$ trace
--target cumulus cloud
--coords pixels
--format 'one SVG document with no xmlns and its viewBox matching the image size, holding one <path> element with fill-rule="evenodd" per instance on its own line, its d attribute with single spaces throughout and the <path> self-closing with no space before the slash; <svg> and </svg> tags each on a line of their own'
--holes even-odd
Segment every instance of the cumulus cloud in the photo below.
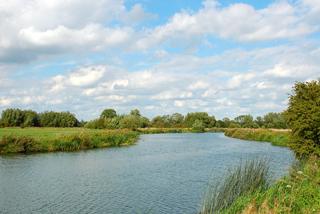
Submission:
<svg viewBox="0 0 320 214">
<path fill-rule="evenodd" d="M 134 30 L 129 24 L 123 25 L 124 19 L 130 19 L 132 22 L 137 23 L 142 20 L 148 18 L 150 14 L 145 13 L 141 5 L 134 5 L 132 9 L 128 10 L 125 6 L 123 0 L 102 0 L 92 1 L 86 0 L 82 1 L 76 0 L 64 1 L 60 0 L 54 1 L 28 0 L 26 1 L 18 0 L 14 0 L 9 2 L 0 2 L 0 62 L 6 62 L 17 63 L 28 62 L 47 55 L 72 53 L 80 51 L 85 52 L 91 51 L 104 50 L 115 47 L 120 48 L 126 46 L 133 37 Z M 116 27 L 111 27 L 111 22 L 117 22 L 120 24 Z"/>
<path fill-rule="evenodd" d="M 307 0 L 302 4 L 291 4 L 285 1 L 276 2 L 263 9 L 255 9 L 252 5 L 241 3 L 232 4 L 226 7 L 220 7 L 218 1 L 212 0 L 206 0 L 201 9 L 195 12 L 184 11 L 177 13 L 164 25 L 159 26 L 154 29 L 147 32 L 147 36 L 137 42 L 137 48 L 146 49 L 164 42 L 174 40 L 178 41 L 182 39 L 189 41 L 197 37 L 201 37 L 209 35 L 227 39 L 231 39 L 244 42 L 260 41 L 280 39 L 285 39 L 299 37 L 309 34 L 319 29 L 319 24 L 312 23 L 307 17 L 317 11 L 318 6 L 314 7 L 317 4 L 316 1 Z"/>
<path fill-rule="evenodd" d="M 320 58 L 319 40 L 305 37 L 314 32 L 318 32 L 319 0 L 278 1 L 258 10 L 249 4 L 237 3 L 221 7 L 218 1 L 206 0 L 198 11 L 177 11 L 168 21 L 160 24 L 141 27 L 136 24 L 155 17 L 147 12 L 142 4 L 137 4 L 128 9 L 122 0 L 66 1 L 59 0 L 52 2 L 36 0 L 14 0 L 0 3 L 0 110 L 9 107 L 31 108 L 39 111 L 46 110 L 68 110 L 76 113 L 80 118 L 91 119 L 97 116 L 103 108 L 112 107 L 123 113 L 133 108 L 140 108 L 145 115 L 152 116 L 156 114 L 168 114 L 176 112 L 186 113 L 190 111 L 206 111 L 220 118 L 227 116 L 232 117 L 242 113 L 261 114 L 270 111 L 282 111 L 287 103 L 287 95 L 295 81 L 304 81 L 319 78 Z M 214 43 L 211 51 L 201 52 L 202 46 L 208 38 L 217 38 L 228 41 L 232 40 L 228 47 L 216 50 Z M 187 46 L 197 46 L 201 51 L 175 51 L 175 47 L 181 44 Z M 72 65 L 64 66 L 65 59 L 53 56 L 68 55 L 68 60 L 73 61 Z M 42 67 L 37 59 L 48 65 L 49 71 L 37 68 Z M 46 56 L 50 56 L 59 62 L 51 64 Z M 77 61 L 80 55 L 84 58 L 79 65 Z M 249 41 L 259 45 L 247 46 Z M 276 43 L 258 43 L 272 40 Z"/>
</svg>

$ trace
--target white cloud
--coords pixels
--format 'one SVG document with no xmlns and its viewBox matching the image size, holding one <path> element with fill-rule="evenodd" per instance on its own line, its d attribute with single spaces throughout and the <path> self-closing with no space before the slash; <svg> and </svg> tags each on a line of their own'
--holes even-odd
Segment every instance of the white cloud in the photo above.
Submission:
<svg viewBox="0 0 320 214">
<path fill-rule="evenodd" d="M 103 66 L 98 66 L 94 67 L 90 67 L 82 68 L 77 71 L 70 74 L 69 77 L 70 84 L 74 86 L 86 86 L 92 84 L 96 82 L 103 77 L 103 76 L 105 72 L 105 67 Z"/>
<path fill-rule="evenodd" d="M 310 6 L 317 3 L 311 1 L 306 3 L 311 7 L 304 7 L 300 4 L 290 4 L 284 1 L 274 3 L 263 9 L 256 9 L 250 5 L 242 3 L 232 4 L 226 7 L 220 7 L 217 1 L 205 1 L 203 8 L 194 13 L 192 12 L 183 11 L 175 14 L 165 25 L 159 26 L 154 29 L 147 32 L 147 36 L 137 42 L 137 48 L 144 49 L 157 45 L 169 40 L 173 40 L 177 42 L 183 39 L 190 43 L 190 39 L 194 40 L 198 37 L 202 37 L 208 35 L 217 36 L 226 39 L 232 39 L 245 42 L 295 38 L 309 34 L 319 29 L 319 23 L 311 23 L 306 18 L 315 8 Z"/>
<path fill-rule="evenodd" d="M 13 99 L 11 98 L 0 98 L 0 105 L 3 106 L 9 106 L 13 101 Z"/>
<path fill-rule="evenodd" d="M 128 45 L 129 41 L 134 38 L 133 33 L 134 31 L 130 24 L 122 24 L 124 18 L 130 19 L 135 24 L 145 18 L 150 14 L 145 13 L 141 5 L 134 5 L 131 10 L 127 10 L 123 0 L 101 0 L 93 1 L 85 0 L 81 1 L 77 0 L 70 0 L 66 1 L 60 0 L 52 1 L 30 0 L 15 0 L 8 2 L 0 2 L 0 62 L 26 62 L 34 60 L 40 57 L 49 56 L 55 54 L 62 54 L 80 52 L 84 52 L 110 49 L 115 47 L 125 49 Z M 118 22 L 118 25 L 110 27 L 112 22 Z"/>
</svg>

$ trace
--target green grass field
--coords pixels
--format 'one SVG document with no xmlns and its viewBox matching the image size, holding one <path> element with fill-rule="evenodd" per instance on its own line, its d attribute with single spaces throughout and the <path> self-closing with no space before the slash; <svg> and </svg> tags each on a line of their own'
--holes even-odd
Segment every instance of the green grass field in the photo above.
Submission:
<svg viewBox="0 0 320 214">
<path fill-rule="evenodd" d="M 91 134 L 94 133 L 103 133 L 104 131 L 99 129 L 95 129 L 77 128 L 36 128 L 38 127 L 30 128 L 20 128 L 16 127 L 18 128 L 0 128 L 0 137 L 7 135 L 24 136 L 28 136 L 38 138 L 44 138 L 48 139 L 57 137 L 62 135 L 66 135 L 75 134 L 83 132 Z"/>
<path fill-rule="evenodd" d="M 79 128 L 0 128 L 0 154 L 17 153 L 51 152 L 58 151 L 76 151 L 86 149 L 98 148 L 129 145 L 133 144 L 138 140 L 139 133 L 128 130 L 103 130 Z"/>
</svg>

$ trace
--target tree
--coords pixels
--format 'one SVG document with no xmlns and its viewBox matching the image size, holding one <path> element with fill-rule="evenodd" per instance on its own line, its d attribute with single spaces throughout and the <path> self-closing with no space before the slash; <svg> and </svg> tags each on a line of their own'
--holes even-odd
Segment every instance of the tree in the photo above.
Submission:
<svg viewBox="0 0 320 214">
<path fill-rule="evenodd" d="M 210 128 L 215 126 L 216 121 L 214 116 L 210 117 L 207 112 L 191 112 L 193 113 L 188 113 L 185 118 L 185 120 L 184 122 L 186 127 L 192 128 L 193 125 L 196 120 L 198 120 L 202 121 L 205 128 Z"/>
<path fill-rule="evenodd" d="M 127 115 L 123 117 L 120 121 L 120 128 L 125 128 L 129 129 L 136 130 L 136 129 L 141 127 L 140 118 L 140 117 L 133 115 L 129 114 L 131 115 Z"/>
<path fill-rule="evenodd" d="M 39 123 L 39 117 L 37 113 L 37 112 L 31 110 L 22 111 L 24 112 L 24 118 L 22 126 L 25 127 L 33 127 L 41 125 Z"/>
<path fill-rule="evenodd" d="M 254 128 L 255 126 L 253 119 L 254 118 L 250 115 L 241 115 L 237 117 L 233 120 L 237 123 L 242 127 L 245 128 Z"/>
<path fill-rule="evenodd" d="M 44 112 L 40 114 L 39 115 L 40 121 L 40 125 L 43 127 L 77 127 L 79 124 L 79 122 L 75 116 L 75 115 L 69 112 L 55 112 L 52 111 L 48 112 Z"/>
<path fill-rule="evenodd" d="M 292 130 L 292 134 L 291 147 L 295 152 L 298 157 L 304 157 L 313 154 L 320 156 L 320 80 L 315 81 L 307 82 L 298 82 L 294 85 L 293 90 L 293 94 L 289 98 L 289 104 L 288 108 L 285 113 L 285 116 L 289 125 Z"/>
<path fill-rule="evenodd" d="M 152 119 L 151 123 L 152 127 L 163 128 L 169 127 L 170 126 L 169 115 L 164 115 L 162 116 L 157 116 Z"/>
<path fill-rule="evenodd" d="M 100 116 L 101 119 L 110 119 L 116 117 L 117 115 L 116 111 L 113 109 L 107 109 L 103 110 L 103 111 Z"/>
<path fill-rule="evenodd" d="M 255 121 L 256 124 L 261 128 L 265 127 L 264 126 L 264 121 L 262 117 L 260 116 L 258 116 Z"/>
<path fill-rule="evenodd" d="M 23 111 L 19 109 L 15 109 L 11 108 L 12 109 L 7 109 L 2 112 L 1 117 L 2 122 L 5 127 L 9 127 L 20 126 L 23 124 L 24 118 L 24 113 Z"/>
<path fill-rule="evenodd" d="M 195 132 L 204 132 L 205 130 L 205 126 L 203 122 L 204 121 L 202 121 L 198 119 L 197 119 L 192 126 L 192 131 Z"/>
<path fill-rule="evenodd" d="M 267 114 L 266 114 L 263 119 L 264 126 L 267 128 L 276 128 L 281 129 L 287 128 L 287 125 L 284 117 L 282 113 L 277 113 L 271 112 Z"/>
<path fill-rule="evenodd" d="M 184 116 L 182 114 L 178 113 L 175 113 L 171 115 L 169 119 L 169 123 L 171 127 L 182 127 L 184 119 Z"/>
<path fill-rule="evenodd" d="M 130 115 L 136 116 L 140 117 L 141 115 L 139 110 L 137 109 L 133 109 L 132 111 L 131 109 Z"/>
</svg>

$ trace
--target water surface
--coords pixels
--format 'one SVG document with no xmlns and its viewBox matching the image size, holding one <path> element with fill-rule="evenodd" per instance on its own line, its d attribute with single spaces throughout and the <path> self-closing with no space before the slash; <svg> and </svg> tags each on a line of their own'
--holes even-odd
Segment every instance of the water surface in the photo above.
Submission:
<svg viewBox="0 0 320 214">
<path fill-rule="evenodd" d="M 199 207 L 209 179 L 216 181 L 221 180 L 227 169 L 238 164 L 242 160 L 258 157 L 269 158 L 274 178 L 284 175 L 287 171 L 294 158 L 292 153 L 286 148 L 272 146 L 268 143 L 246 141 L 229 138 L 220 133 L 210 133 L 196 134 L 188 133 L 186 134 L 170 134 L 142 135 L 137 145 L 120 148 L 102 149 L 71 153 L 55 153 L 26 155 L 0 156 L 0 213 L 64 213 L 68 214 L 77 213 L 182 213 L 186 214 L 196 213 Z"/>
</svg>

